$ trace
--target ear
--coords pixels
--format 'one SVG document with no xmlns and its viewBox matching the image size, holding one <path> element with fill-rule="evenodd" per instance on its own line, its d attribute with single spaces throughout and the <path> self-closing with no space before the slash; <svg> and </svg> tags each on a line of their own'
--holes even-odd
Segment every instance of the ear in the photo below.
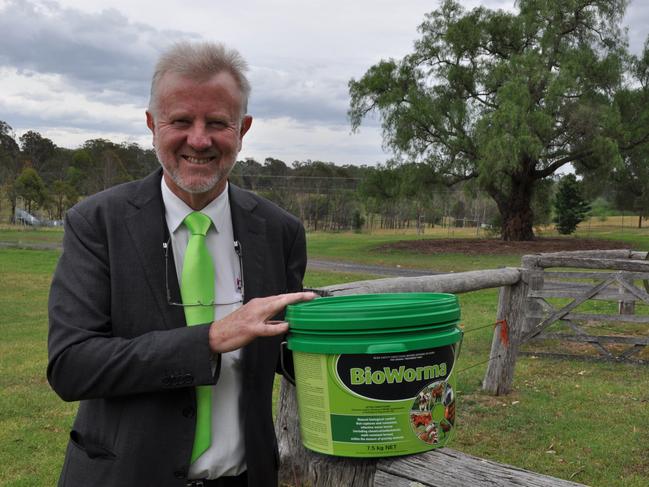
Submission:
<svg viewBox="0 0 649 487">
<path fill-rule="evenodd" d="M 251 126 L 252 122 L 252 116 L 246 114 L 243 118 L 241 124 L 240 133 L 239 137 L 241 141 L 246 133 L 247 133 Z"/>
<path fill-rule="evenodd" d="M 152 133 L 153 136 L 152 145 L 155 146 L 155 122 L 154 117 L 151 112 L 150 113 L 147 109 L 146 114 L 146 122 L 148 127 Z"/>
<path fill-rule="evenodd" d="M 152 131 L 150 132 L 155 133 L 155 123 L 153 115 L 148 110 L 144 113 L 146 113 L 146 121 L 148 128 Z"/>
</svg>

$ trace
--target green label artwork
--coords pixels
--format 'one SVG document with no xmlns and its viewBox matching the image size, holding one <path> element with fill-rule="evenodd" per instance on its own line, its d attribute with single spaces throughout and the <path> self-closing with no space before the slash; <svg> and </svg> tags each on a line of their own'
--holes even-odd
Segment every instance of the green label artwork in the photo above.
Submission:
<svg viewBox="0 0 649 487">
<path fill-rule="evenodd" d="M 452 434 L 455 422 L 455 379 L 452 373 L 456 350 L 456 344 L 433 349 L 387 354 L 354 354 L 332 355 L 294 352 L 300 425 L 303 442 L 306 447 L 318 452 L 340 456 L 369 457 L 400 455 L 425 451 L 445 445 Z"/>
</svg>

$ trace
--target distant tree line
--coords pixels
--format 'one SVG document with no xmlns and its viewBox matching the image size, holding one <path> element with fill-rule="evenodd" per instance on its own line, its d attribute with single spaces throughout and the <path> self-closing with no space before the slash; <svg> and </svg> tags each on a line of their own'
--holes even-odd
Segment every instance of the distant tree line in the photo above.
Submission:
<svg viewBox="0 0 649 487">
<path fill-rule="evenodd" d="M 51 140 L 34 131 L 27 131 L 17 139 L 11 126 L 6 122 L 0 120 L 0 187 L 4 196 L 0 201 L 0 205 L 9 204 L 11 217 L 13 218 L 19 197 L 29 212 L 38 209 L 52 219 L 61 219 L 65 211 L 83 197 L 97 192 L 117 184 L 142 177 L 154 169 L 158 165 L 154 150 L 146 150 L 133 143 L 125 143 L 117 144 L 105 139 L 94 139 L 86 141 L 82 146 L 76 149 L 70 149 L 59 147 Z"/>
<path fill-rule="evenodd" d="M 336 231 L 415 228 L 422 234 L 427 227 L 435 226 L 488 228 L 497 233 L 501 226 L 500 212 L 493 199 L 470 181 L 461 183 L 453 190 L 425 163 L 388 162 L 377 166 L 338 165 L 317 160 L 295 161 L 290 165 L 279 159 L 268 157 L 262 163 L 250 158 L 237 162 L 230 177 L 233 183 L 267 197 L 300 218 L 311 231 Z M 105 139 L 92 139 L 75 149 L 60 148 L 51 140 L 34 131 L 29 131 L 17 138 L 9 123 L 0 121 L 0 209 L 7 208 L 11 219 L 19 202 L 29 213 L 36 212 L 51 219 L 62 219 L 64 212 L 82 198 L 117 184 L 144 177 L 159 166 L 155 152 L 133 143 L 115 143 Z M 640 215 L 639 224 L 649 213 L 649 177 L 641 172 L 646 170 L 646 164 L 637 163 L 637 175 L 618 169 L 603 184 L 597 179 L 570 180 L 585 200 L 594 201 L 593 208 L 606 207 L 635 212 Z M 535 225 L 546 225 L 557 220 L 556 212 L 575 205 L 569 201 L 554 206 L 558 177 L 546 179 L 536 185 L 531 199 Z M 639 151 L 637 161 L 643 160 Z"/>
</svg>

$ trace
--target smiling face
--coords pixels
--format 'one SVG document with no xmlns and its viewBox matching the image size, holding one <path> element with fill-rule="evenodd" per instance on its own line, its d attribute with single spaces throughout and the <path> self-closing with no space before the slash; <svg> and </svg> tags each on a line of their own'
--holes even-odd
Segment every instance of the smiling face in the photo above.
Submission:
<svg viewBox="0 0 649 487">
<path fill-rule="evenodd" d="M 242 116 L 242 98 L 240 90 L 233 76 L 227 72 L 221 72 L 206 80 L 196 81 L 175 73 L 168 73 L 163 76 L 158 85 L 155 107 L 152 113 L 147 110 L 147 124 L 153 134 L 153 143 L 158 159 L 163 167 L 165 180 L 170 189 L 193 209 L 200 210 L 224 190 L 228 176 L 236 160 L 243 137 L 250 127 L 252 120 L 250 116 Z"/>
</svg>

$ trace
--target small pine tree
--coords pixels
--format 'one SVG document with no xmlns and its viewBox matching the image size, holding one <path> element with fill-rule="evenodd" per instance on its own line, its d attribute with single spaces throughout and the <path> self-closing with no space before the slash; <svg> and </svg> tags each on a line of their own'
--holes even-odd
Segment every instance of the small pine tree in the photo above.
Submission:
<svg viewBox="0 0 649 487">
<path fill-rule="evenodd" d="M 568 174 L 562 178 L 558 185 L 558 187 L 554 202 L 554 210 L 555 214 L 553 220 L 559 233 L 563 235 L 568 235 L 573 233 L 580 222 L 584 220 L 591 208 L 589 204 L 584 198 L 582 194 L 580 185 L 574 174 Z"/>
</svg>

